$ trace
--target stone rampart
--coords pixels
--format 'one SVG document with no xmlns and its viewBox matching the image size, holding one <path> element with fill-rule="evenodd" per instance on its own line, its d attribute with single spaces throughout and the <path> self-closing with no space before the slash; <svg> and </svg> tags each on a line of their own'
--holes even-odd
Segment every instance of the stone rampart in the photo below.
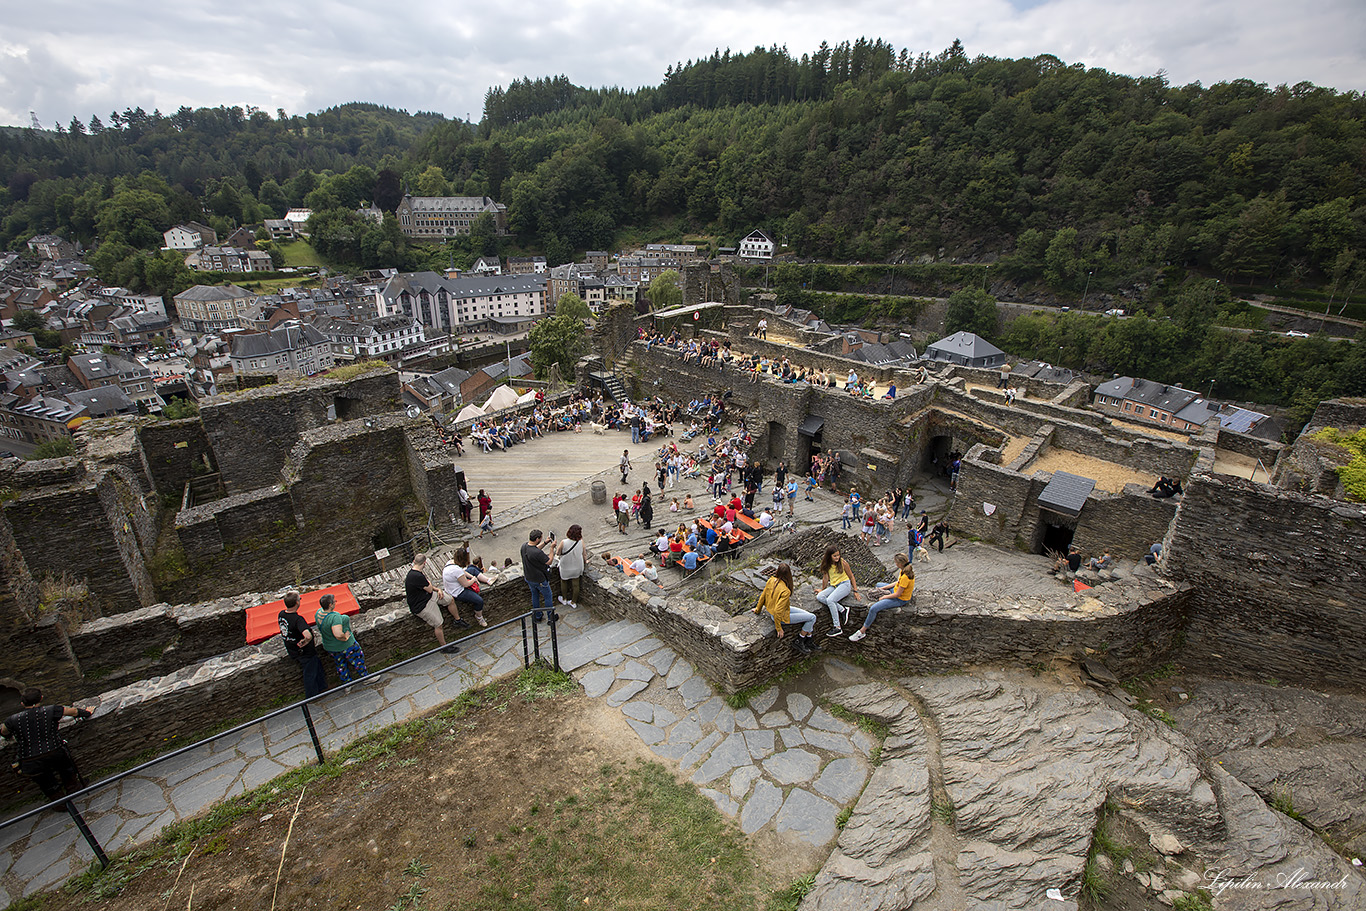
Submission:
<svg viewBox="0 0 1366 911">
<path fill-rule="evenodd" d="M 1260 460 L 1268 471 L 1274 474 L 1277 460 L 1286 448 L 1282 443 L 1267 440 L 1248 434 L 1240 433 L 1221 428 L 1216 429 L 1214 445 L 1219 449 Z"/>
<path fill-rule="evenodd" d="M 1361 637 L 1366 612 L 1366 507 L 1308 496 L 1233 477 L 1199 475 L 1188 480 L 1163 557 L 1170 577 L 1188 584 L 1193 591 L 1189 635 L 1183 658 L 1203 673 L 1261 680 L 1271 678 L 1306 686 L 1339 686 L 1359 690 L 1366 685 L 1366 638 Z"/>
<path fill-rule="evenodd" d="M 211 398 L 200 405 L 200 419 L 219 466 L 229 495 L 278 483 L 286 458 L 301 434 L 334 422 L 346 422 L 403 410 L 397 372 L 385 367 L 349 380 L 336 380 L 324 377 L 295 381 Z"/>
</svg>

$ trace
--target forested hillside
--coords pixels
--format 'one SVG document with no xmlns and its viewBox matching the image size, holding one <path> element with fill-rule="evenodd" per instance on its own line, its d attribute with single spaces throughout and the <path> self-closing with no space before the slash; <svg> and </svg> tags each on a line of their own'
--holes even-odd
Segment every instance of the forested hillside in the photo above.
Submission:
<svg viewBox="0 0 1366 911">
<path fill-rule="evenodd" d="M 250 222 L 302 203 L 320 213 L 316 246 L 338 264 L 411 266 L 432 260 L 431 251 L 409 246 L 394 229 L 358 224 L 349 210 L 367 198 L 392 209 L 404 184 L 415 193 L 489 194 L 509 205 L 514 244 L 562 263 L 587 248 L 612 249 L 619 237 L 674 239 L 693 231 L 733 242 L 754 227 L 766 227 L 798 255 L 834 260 L 909 261 L 923 258 L 997 262 L 992 274 L 1070 294 L 1161 289 L 1165 272 L 1195 270 L 1241 284 L 1315 285 L 1337 297 L 1360 282 L 1366 234 L 1366 104 L 1361 95 L 1307 85 L 1270 87 L 1246 81 L 1173 87 L 1160 75 L 1133 77 L 1068 65 L 1050 56 L 1013 60 L 968 57 L 960 45 L 915 59 L 883 42 L 862 40 L 794 58 L 783 48 L 758 49 L 667 66 L 662 84 L 637 91 L 576 87 L 562 77 L 519 81 L 489 91 L 480 125 L 354 104 L 304 117 L 223 108 L 160 116 L 134 111 L 49 133 L 21 130 L 0 134 L 0 248 L 43 230 L 126 245 L 98 265 L 154 287 L 159 276 L 128 264 L 170 223 L 192 217 Z M 498 247 L 487 233 L 456 245 L 463 258 Z"/>
</svg>

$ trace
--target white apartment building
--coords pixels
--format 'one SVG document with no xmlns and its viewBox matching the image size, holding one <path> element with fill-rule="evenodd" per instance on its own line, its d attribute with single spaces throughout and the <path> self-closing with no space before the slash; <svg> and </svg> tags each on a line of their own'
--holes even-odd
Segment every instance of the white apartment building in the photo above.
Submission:
<svg viewBox="0 0 1366 911">
<path fill-rule="evenodd" d="M 377 314 L 382 317 L 399 316 L 416 319 L 422 326 L 445 332 L 459 332 L 486 328 L 493 317 L 538 317 L 546 314 L 546 276 L 540 275 L 468 276 L 457 278 L 446 278 L 430 271 L 394 275 L 376 294 Z"/>
</svg>

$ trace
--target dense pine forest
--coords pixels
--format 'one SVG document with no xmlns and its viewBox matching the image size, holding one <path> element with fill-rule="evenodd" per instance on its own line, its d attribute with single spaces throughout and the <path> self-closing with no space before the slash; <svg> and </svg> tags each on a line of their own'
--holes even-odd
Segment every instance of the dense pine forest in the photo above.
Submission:
<svg viewBox="0 0 1366 911">
<path fill-rule="evenodd" d="M 1230 286 L 1243 293 L 1265 291 L 1337 310 L 1366 291 L 1366 98 L 1310 84 L 1271 87 L 1249 81 L 1172 87 L 1162 74 L 1134 77 L 1068 64 L 1048 55 L 1025 59 L 970 58 L 958 43 L 936 55 L 912 56 L 881 41 L 859 40 L 796 57 L 777 47 L 669 64 L 659 85 L 633 91 L 575 86 L 563 77 L 521 80 L 489 90 L 479 124 L 357 103 L 303 116 L 236 108 L 116 113 L 47 130 L 0 130 L 0 250 L 51 231 L 95 247 L 88 258 L 105 280 L 161 292 L 194 280 L 173 257 L 156 252 L 164 227 L 193 218 L 222 229 L 281 215 L 291 205 L 314 209 L 313 246 L 326 261 L 341 266 L 418 268 L 510 250 L 544 252 L 553 264 L 628 241 L 705 238 L 729 245 L 754 228 L 765 228 L 795 256 L 832 262 L 989 264 L 991 286 L 1030 290 L 1061 300 L 1114 294 L 1156 317 L 1192 297 L 1191 281 L 1220 279 L 1225 310 Z M 405 190 L 420 195 L 489 195 L 509 206 L 511 237 L 497 237 L 488 224 L 445 248 L 410 244 L 390 217 L 379 227 L 356 216 L 355 207 L 370 201 L 391 212 Z M 1277 393 L 1283 401 L 1342 388 L 1341 379 Z M 1257 359 L 1230 386 L 1256 386 Z M 1119 352 L 1101 365 L 1138 369 Z"/>
</svg>

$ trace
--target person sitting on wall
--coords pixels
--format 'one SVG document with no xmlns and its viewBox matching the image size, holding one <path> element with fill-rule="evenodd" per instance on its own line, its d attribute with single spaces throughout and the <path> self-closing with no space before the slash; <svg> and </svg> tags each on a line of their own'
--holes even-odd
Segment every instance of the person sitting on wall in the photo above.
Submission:
<svg viewBox="0 0 1366 911">
<path fill-rule="evenodd" d="M 1114 560 L 1111 554 L 1107 551 L 1100 557 L 1090 559 L 1087 563 L 1088 568 L 1094 571 L 1110 570 L 1114 564 Z"/>
<path fill-rule="evenodd" d="M 1053 572 L 1065 572 L 1069 574 L 1074 574 L 1080 570 L 1082 560 L 1080 552 L 1076 545 L 1070 545 L 1067 556 L 1058 558 L 1053 567 Z"/>
<path fill-rule="evenodd" d="M 884 394 L 883 399 L 891 400 L 895 400 L 897 391 L 895 382 L 889 383 L 888 392 Z"/>
</svg>

